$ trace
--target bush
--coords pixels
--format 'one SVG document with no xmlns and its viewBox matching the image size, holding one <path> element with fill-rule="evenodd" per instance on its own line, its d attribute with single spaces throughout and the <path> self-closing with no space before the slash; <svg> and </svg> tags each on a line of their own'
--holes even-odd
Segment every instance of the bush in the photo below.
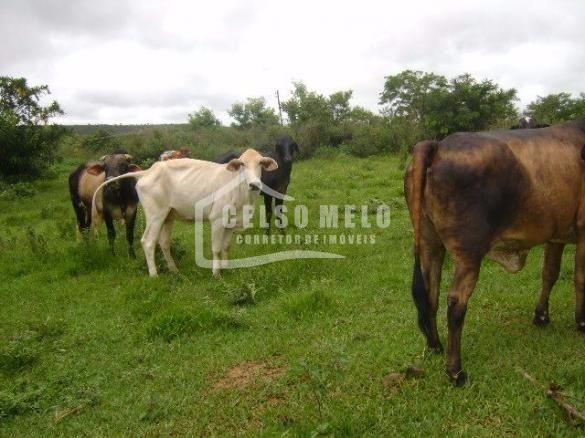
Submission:
<svg viewBox="0 0 585 438">
<path fill-rule="evenodd" d="M 391 135 L 389 127 L 383 124 L 377 124 L 375 125 L 359 125 L 354 130 L 352 139 L 349 145 L 351 154 L 360 157 L 365 157 L 390 151 L 391 147 Z"/>
<path fill-rule="evenodd" d="M 327 125 L 320 122 L 309 121 L 295 129 L 295 135 L 294 137 L 299 146 L 301 158 L 307 158 L 312 156 L 317 148 L 330 145 L 330 133 Z"/>
<path fill-rule="evenodd" d="M 91 141 L 85 140 L 78 141 L 82 149 L 93 154 L 95 158 L 118 149 L 124 150 L 133 156 L 133 161 L 145 170 L 157 162 L 162 151 L 186 147 L 190 152 L 191 158 L 207 160 L 212 160 L 220 154 L 229 151 L 240 151 L 247 148 L 254 148 L 263 153 L 272 152 L 275 140 L 284 135 L 290 135 L 299 144 L 300 152 L 298 158 L 308 158 L 318 156 L 323 158 L 334 157 L 341 153 L 362 157 L 385 153 L 409 153 L 414 144 L 422 138 L 420 130 L 408 120 L 402 118 L 394 117 L 389 119 L 378 118 L 372 121 L 345 121 L 341 123 L 331 123 L 311 120 L 293 127 L 277 125 L 255 126 L 245 129 L 221 126 L 210 128 L 191 129 L 189 125 L 176 125 L 151 128 L 117 137 L 112 142 L 106 141 L 99 147 Z M 92 138 L 112 138 L 101 134 Z M 91 149 L 85 149 L 89 143 Z"/>
<path fill-rule="evenodd" d="M 0 370 L 6 373 L 10 374 L 22 371 L 23 369 L 28 368 L 35 364 L 37 361 L 40 353 L 33 347 L 20 342 L 11 342 L 0 351 Z"/>
<path fill-rule="evenodd" d="M 38 192 L 31 183 L 24 182 L 14 184 L 10 185 L 4 185 L 4 187 L 0 188 L 0 200 L 15 200 L 17 199 L 31 197 L 37 194 Z"/>
<path fill-rule="evenodd" d="M 109 133 L 101 128 L 97 133 L 86 137 L 82 140 L 82 144 L 85 149 L 92 152 L 99 152 L 104 154 L 111 153 L 111 151 L 120 147 L 119 141 Z"/>
</svg>

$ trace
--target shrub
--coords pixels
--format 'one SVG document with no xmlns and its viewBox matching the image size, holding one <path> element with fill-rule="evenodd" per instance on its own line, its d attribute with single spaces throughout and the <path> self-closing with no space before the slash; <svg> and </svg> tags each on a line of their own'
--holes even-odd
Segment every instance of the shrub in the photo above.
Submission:
<svg viewBox="0 0 585 438">
<path fill-rule="evenodd" d="M 90 135 L 86 137 L 82 140 L 82 146 L 87 150 L 93 152 L 98 152 L 103 154 L 110 153 L 115 149 L 120 148 L 120 142 L 108 132 L 100 128 L 96 134 Z"/>
<path fill-rule="evenodd" d="M 3 189 L 0 189 L 0 200 L 15 200 L 17 199 L 31 197 L 37 194 L 38 192 L 31 183 L 24 182 L 20 182 L 15 184 L 9 185 L 4 185 Z"/>
<path fill-rule="evenodd" d="M 322 146 L 330 145 L 330 133 L 326 124 L 318 122 L 309 121 L 295 129 L 295 137 L 300 149 L 300 156 L 304 158 L 312 157 L 316 149 Z"/>
<path fill-rule="evenodd" d="M 247 305 L 256 304 L 256 297 L 259 290 L 254 282 L 246 283 L 234 288 L 228 290 L 228 299 L 231 304 L 240 306 Z"/>
<path fill-rule="evenodd" d="M 386 152 L 390 150 L 390 144 L 391 136 L 389 126 L 382 124 L 376 124 L 374 125 L 360 125 L 355 128 L 353 133 L 353 137 L 349 145 L 351 154 L 360 157 L 365 157 Z"/>
<path fill-rule="evenodd" d="M 12 184 L 12 189 L 17 199 L 18 198 L 22 198 L 31 197 L 37 194 L 37 190 L 29 183 L 21 182 L 22 183 L 17 183 L 13 185 Z"/>
<path fill-rule="evenodd" d="M 21 342 L 11 342 L 0 351 L 0 370 L 9 373 L 15 373 L 20 371 L 33 365 L 37 362 L 39 354 L 37 350 L 34 348 Z"/>
</svg>

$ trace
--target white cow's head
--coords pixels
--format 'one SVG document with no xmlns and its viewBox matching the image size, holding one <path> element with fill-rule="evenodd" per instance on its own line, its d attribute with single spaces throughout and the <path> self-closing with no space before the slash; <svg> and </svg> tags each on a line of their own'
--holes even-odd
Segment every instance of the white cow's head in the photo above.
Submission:
<svg viewBox="0 0 585 438">
<path fill-rule="evenodd" d="M 277 169 L 278 165 L 275 160 L 269 157 L 265 157 L 253 149 L 247 149 L 239 158 L 231 160 L 227 165 L 227 170 L 234 172 L 244 172 L 245 176 L 245 180 L 250 190 L 259 193 L 262 187 L 261 178 L 262 168 L 266 171 L 273 171 Z"/>
</svg>

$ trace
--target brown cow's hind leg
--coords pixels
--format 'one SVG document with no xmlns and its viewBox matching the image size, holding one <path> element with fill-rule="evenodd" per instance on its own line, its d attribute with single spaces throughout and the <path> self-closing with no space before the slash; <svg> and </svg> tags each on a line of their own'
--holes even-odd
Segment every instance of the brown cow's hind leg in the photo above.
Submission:
<svg viewBox="0 0 585 438">
<path fill-rule="evenodd" d="M 422 274 L 427 291 L 427 328 L 424 332 L 427 340 L 428 347 L 433 351 L 439 353 L 444 350 L 440 341 L 437 326 L 437 314 L 439 302 L 441 275 L 445 252 L 444 246 L 438 241 L 432 241 L 425 239 L 421 245 L 421 252 L 420 256 L 422 267 Z"/>
<path fill-rule="evenodd" d="M 536 326 L 545 326 L 550 323 L 549 312 L 549 299 L 551 291 L 559 276 L 561 262 L 564 246 L 564 244 L 548 242 L 545 246 L 543 267 L 542 272 L 542 288 L 539 300 L 536 307 L 533 322 Z"/>
<path fill-rule="evenodd" d="M 462 371 L 460 351 L 461 347 L 461 338 L 468 301 L 475 287 L 479 273 L 481 260 L 471 261 L 455 259 L 455 273 L 453 282 L 448 297 L 448 310 L 447 314 L 448 322 L 448 332 L 447 355 L 446 371 L 449 377 L 455 386 L 462 386 L 466 380 L 466 374 Z"/>
<path fill-rule="evenodd" d="M 575 287 L 576 299 L 575 320 L 577 325 L 577 329 L 585 334 L 585 236 L 580 236 L 577 245 L 575 256 Z"/>
</svg>

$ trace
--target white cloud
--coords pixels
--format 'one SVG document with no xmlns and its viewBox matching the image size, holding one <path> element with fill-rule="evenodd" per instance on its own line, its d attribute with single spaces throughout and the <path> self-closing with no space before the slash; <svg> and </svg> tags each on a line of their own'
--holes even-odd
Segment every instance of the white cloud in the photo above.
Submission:
<svg viewBox="0 0 585 438">
<path fill-rule="evenodd" d="M 585 40 L 585 10 L 578 0 L 559 1 L 552 5 L 545 0 L 513 3 L 502 1 L 439 2 L 416 0 L 405 2 L 370 1 L 236 1 L 208 2 L 176 1 L 29 1 L 8 0 L 0 4 L 1 74 L 27 77 L 33 83 L 47 83 L 68 114 L 60 120 L 65 123 L 88 122 L 128 123 L 133 122 L 184 122 L 187 114 L 202 105 L 210 106 L 225 122 L 230 104 L 250 96 L 264 96 L 273 104 L 276 88 L 285 96 L 294 80 L 304 80 L 310 88 L 326 94 L 340 89 L 354 89 L 354 103 L 376 110 L 385 76 L 411 67 L 453 76 L 467 71 L 479 79 L 490 78 L 503 86 L 517 88 L 523 104 L 542 94 L 561 91 L 580 92 L 585 59 L 580 42 Z"/>
</svg>

